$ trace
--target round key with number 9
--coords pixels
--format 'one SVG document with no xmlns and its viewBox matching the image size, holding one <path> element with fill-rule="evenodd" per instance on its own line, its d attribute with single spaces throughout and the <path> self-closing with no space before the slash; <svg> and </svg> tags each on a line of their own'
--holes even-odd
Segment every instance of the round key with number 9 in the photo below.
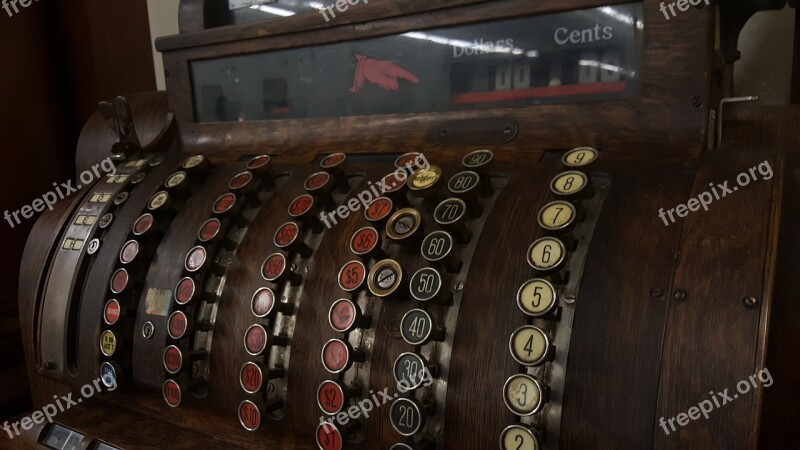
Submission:
<svg viewBox="0 0 800 450">
<path fill-rule="evenodd" d="M 593 162 L 598 158 L 599 154 L 596 149 L 589 147 L 579 147 L 569 151 L 562 156 L 562 163 L 568 167 L 578 167 L 585 166 Z"/>
</svg>

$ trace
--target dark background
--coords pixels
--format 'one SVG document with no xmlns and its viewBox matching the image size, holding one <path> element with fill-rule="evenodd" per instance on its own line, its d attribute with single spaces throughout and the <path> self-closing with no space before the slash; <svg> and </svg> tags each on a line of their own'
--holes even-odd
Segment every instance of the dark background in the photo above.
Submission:
<svg viewBox="0 0 800 450">
<path fill-rule="evenodd" d="M 74 177 L 75 146 L 82 127 L 100 100 L 111 99 L 117 95 L 156 90 L 146 0 L 38 0 L 11 17 L 0 8 L 0 184 L 0 212 L 18 210 L 51 189 L 53 182 L 64 182 Z M 0 225 L 0 353 L 0 421 L 31 408 L 17 313 L 17 286 L 20 262 L 27 235 L 39 214 L 12 229 L 4 219 Z"/>
</svg>

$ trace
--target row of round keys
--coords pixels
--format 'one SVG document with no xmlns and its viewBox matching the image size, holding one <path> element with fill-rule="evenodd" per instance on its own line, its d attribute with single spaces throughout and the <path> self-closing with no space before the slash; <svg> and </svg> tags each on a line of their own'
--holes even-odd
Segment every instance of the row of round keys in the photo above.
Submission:
<svg viewBox="0 0 800 450">
<path fill-rule="evenodd" d="M 121 247 L 118 258 L 120 268 L 116 269 L 110 278 L 108 288 L 112 296 L 103 306 L 103 322 L 110 328 L 103 331 L 100 336 L 100 348 L 102 355 L 109 358 L 114 357 L 124 340 L 120 333 L 114 330 L 126 316 L 132 312 L 124 297 L 128 297 L 140 284 L 137 280 L 139 272 L 146 266 L 145 257 L 152 253 L 151 245 L 142 246 L 139 241 L 146 236 L 151 243 L 162 236 L 156 225 L 160 221 L 170 221 L 169 216 L 175 212 L 173 197 L 184 196 L 189 184 L 188 175 L 200 175 L 208 166 L 208 162 L 201 154 L 186 159 L 181 165 L 180 169 L 169 176 L 163 185 L 164 189 L 153 194 L 146 204 L 147 211 L 136 220 L 130 231 L 131 239 L 127 240 Z M 118 378 L 122 373 L 122 366 L 117 361 L 104 361 L 100 368 L 104 384 L 108 387 L 117 383 Z M 107 213 L 100 220 L 99 227 L 104 229 L 112 224 L 114 217 L 112 213 Z M 120 193 L 115 200 L 115 204 L 120 205 L 127 200 L 130 194 L 126 191 Z M 138 184 L 146 177 L 146 172 L 138 172 L 132 179 L 132 184 Z M 163 163 L 164 159 L 159 156 L 150 161 L 149 166 L 154 167 Z M 99 247 L 99 242 L 88 250 L 93 254 Z"/>
<path fill-rule="evenodd" d="M 185 194 L 188 188 L 187 178 L 190 173 L 204 173 L 210 166 L 209 160 L 200 154 L 186 160 L 182 165 L 181 170 L 172 174 L 164 184 L 167 190 L 156 193 L 147 204 L 149 212 L 138 219 L 132 230 L 134 235 L 141 236 L 148 234 L 153 228 L 155 218 L 164 211 L 172 209 L 173 197 L 179 197 Z M 166 372 L 174 377 L 182 374 L 195 361 L 208 358 L 208 351 L 201 349 L 185 353 L 176 345 L 168 345 L 162 356 L 162 363 Z M 187 381 L 182 376 L 181 379 L 166 379 L 162 386 L 162 395 L 168 406 L 175 408 L 181 404 L 184 393 L 197 391 L 205 388 L 207 382 L 203 377 Z M 183 312 L 175 311 L 168 317 L 167 332 L 173 340 L 182 339 L 190 331 L 211 329 L 211 324 L 206 322 L 192 323 Z M 193 249 L 188 252 L 185 262 L 185 269 L 189 270 L 199 257 L 204 260 L 197 266 L 197 270 L 205 266 L 205 249 L 201 250 Z M 176 288 L 176 304 L 182 306 L 188 303 L 194 296 L 194 280 L 190 278 L 192 291 L 182 304 L 178 300 L 178 291 Z M 178 288 L 183 287 L 183 293 L 186 294 L 186 282 L 182 280 L 178 284 Z M 132 249 L 128 249 L 128 254 L 133 254 Z"/>
<path fill-rule="evenodd" d="M 189 304 L 193 299 L 201 298 L 207 301 L 214 301 L 214 295 L 210 293 L 198 292 L 198 283 L 203 284 L 206 272 L 221 277 L 227 268 L 211 260 L 209 249 L 218 246 L 229 251 L 236 247 L 236 243 L 226 236 L 226 228 L 232 223 L 242 227 L 247 223 L 241 213 L 243 201 L 256 207 L 260 202 L 254 188 L 259 183 L 270 185 L 268 174 L 271 164 L 271 158 L 265 154 L 254 158 L 247 165 L 248 170 L 236 174 L 229 180 L 228 187 L 229 191 L 219 196 L 213 203 L 211 209 L 211 217 L 202 224 L 197 233 L 198 244 L 188 251 L 184 261 L 184 269 L 188 276 L 181 279 L 176 288 L 176 307 L 181 308 Z M 163 366 L 168 375 L 175 377 L 181 375 L 197 361 L 209 359 L 208 351 L 202 348 L 191 350 L 184 350 L 178 345 L 195 332 L 211 332 L 214 324 L 204 320 L 196 321 L 182 309 L 175 309 L 168 318 L 167 327 L 167 334 L 175 343 L 166 347 L 162 357 Z M 176 403 L 175 393 L 180 391 L 180 381 L 170 379 L 164 383 L 164 397 L 169 406 L 174 407 L 179 406 L 180 398 Z M 185 175 L 179 172 L 167 179 L 166 186 L 176 186 L 183 183 Z M 199 159 L 192 164 L 203 164 Z"/>
<path fill-rule="evenodd" d="M 443 199 L 434 209 L 434 220 L 447 231 L 434 231 L 421 240 L 420 251 L 424 258 L 437 267 L 424 267 L 418 270 L 410 277 L 408 290 L 413 298 L 424 304 L 436 303 L 448 306 L 453 303 L 450 289 L 449 272 L 456 272 L 460 267 L 454 249 L 455 244 L 453 234 L 460 243 L 469 242 L 471 235 L 466 224 L 467 217 L 479 217 L 482 211 L 478 198 L 482 190 L 482 177 L 475 171 L 463 171 L 453 176 L 448 183 L 448 190 L 458 198 Z M 412 392 L 427 385 L 438 376 L 438 367 L 417 352 L 404 352 L 397 357 L 393 366 L 393 376 L 400 392 Z M 436 406 L 434 401 L 427 399 L 420 400 L 411 396 L 397 399 L 391 406 L 390 421 L 393 428 L 400 434 L 407 437 L 415 436 L 424 429 L 427 417 L 435 414 Z M 415 346 L 444 341 L 446 334 L 445 328 L 437 324 L 432 315 L 422 308 L 414 308 L 405 313 L 400 324 L 400 334 L 408 344 Z M 415 222 L 421 219 L 417 211 L 409 211 L 404 214 L 401 209 L 387 223 L 387 234 L 397 241 L 402 238 L 417 242 L 411 235 L 416 231 L 421 235 L 423 227 Z M 472 154 L 476 164 L 482 165 L 491 160 L 491 153 Z M 431 439 L 424 438 L 416 443 L 415 448 L 435 448 L 435 443 Z M 408 443 L 394 444 L 393 449 L 412 448 Z M 438 268 L 445 268 L 444 277 Z M 401 236 L 392 237 L 393 233 Z"/>
<path fill-rule="evenodd" d="M 537 214 L 537 224 L 549 234 L 564 234 L 569 232 L 579 220 L 579 209 L 568 200 L 577 200 L 591 196 L 591 188 L 588 175 L 580 170 L 568 170 L 557 175 L 550 181 L 550 190 L 559 199 L 544 205 Z M 548 399 L 549 388 L 530 374 L 523 373 L 510 376 L 503 386 L 503 399 L 507 408 L 516 415 L 523 417 L 533 415 L 541 411 Z M 547 332 L 534 325 L 525 325 L 515 330 L 509 340 L 509 351 L 516 362 L 527 367 L 540 365 L 552 359 L 555 352 Z M 521 311 L 528 316 L 537 318 L 550 316 L 558 304 L 557 290 L 551 282 L 543 278 L 535 278 L 525 282 L 517 292 L 516 301 Z M 563 241 L 557 237 L 548 236 L 537 239 L 527 250 L 527 262 L 536 271 L 542 273 L 554 273 L 561 269 L 566 259 L 567 250 Z M 499 442 L 501 450 L 538 450 L 540 446 L 538 429 L 520 425 L 511 425 L 502 431 Z M 565 166 L 575 168 L 589 164 L 598 158 L 596 150 L 584 147 L 571 150 L 561 158 Z"/>
</svg>

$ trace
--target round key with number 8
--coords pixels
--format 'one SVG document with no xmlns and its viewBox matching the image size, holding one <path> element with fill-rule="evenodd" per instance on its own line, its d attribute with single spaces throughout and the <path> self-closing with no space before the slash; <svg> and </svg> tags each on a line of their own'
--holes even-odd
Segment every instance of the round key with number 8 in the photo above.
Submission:
<svg viewBox="0 0 800 450">
<path fill-rule="evenodd" d="M 557 196 L 564 198 L 576 198 L 585 194 L 588 195 L 589 189 L 589 181 L 587 175 L 582 172 L 576 171 L 569 171 L 558 174 L 554 177 L 550 184 L 551 191 Z"/>
</svg>

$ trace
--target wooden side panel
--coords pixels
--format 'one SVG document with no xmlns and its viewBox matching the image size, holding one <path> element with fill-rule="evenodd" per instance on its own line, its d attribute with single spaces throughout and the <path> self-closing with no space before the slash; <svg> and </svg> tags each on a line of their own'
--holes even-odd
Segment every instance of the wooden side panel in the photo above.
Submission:
<svg viewBox="0 0 800 450">
<path fill-rule="evenodd" d="M 779 448 L 791 442 L 800 442 L 800 428 L 795 425 L 800 422 L 800 409 L 786 404 L 787 399 L 800 398 L 800 373 L 796 356 L 797 344 L 800 340 L 800 302 L 797 302 L 797 294 L 800 290 L 800 280 L 796 270 L 800 265 L 800 241 L 794 237 L 800 227 L 800 209 L 796 208 L 800 200 L 800 162 L 797 157 L 798 151 L 794 149 L 786 155 L 786 175 L 784 180 L 780 230 L 780 243 L 778 249 L 774 295 L 769 308 L 766 323 L 768 330 L 766 341 L 765 365 L 774 380 L 774 385 L 763 391 L 763 412 L 760 422 L 759 448 Z"/>
<path fill-rule="evenodd" d="M 665 226 L 658 216 L 659 209 L 685 201 L 692 179 L 676 165 L 665 166 L 651 163 L 605 165 L 601 160 L 597 168 L 611 173 L 612 185 L 595 230 L 578 298 L 567 367 L 560 449 L 608 448 L 650 448 L 654 431 L 654 412 L 658 395 L 658 379 L 671 280 L 681 225 Z M 662 295 L 651 296 L 652 289 L 661 289 Z"/>
<path fill-rule="evenodd" d="M 717 400 L 722 404 L 711 412 L 708 419 L 675 421 L 675 431 L 670 424 L 655 424 L 654 448 L 703 448 L 756 449 L 756 431 L 753 426 L 762 390 L 750 384 L 747 392 L 737 392 L 737 383 L 755 374 L 761 307 L 767 288 L 764 284 L 768 252 L 767 245 L 773 224 L 771 219 L 774 177 L 771 181 L 751 181 L 746 187 L 737 185 L 737 176 L 764 161 L 771 161 L 773 170 L 780 173 L 774 155 L 769 152 L 726 150 L 709 153 L 702 163 L 692 189 L 693 197 L 714 187 L 722 197 L 711 204 L 709 211 L 697 211 L 682 220 L 683 231 L 666 328 L 656 420 L 671 418 L 706 400 Z M 758 301 L 755 307 L 747 307 L 742 300 L 753 295 Z M 720 185 L 726 182 L 731 191 L 723 198 Z M 726 399 L 717 392 L 727 393 L 732 399 Z"/>
</svg>

